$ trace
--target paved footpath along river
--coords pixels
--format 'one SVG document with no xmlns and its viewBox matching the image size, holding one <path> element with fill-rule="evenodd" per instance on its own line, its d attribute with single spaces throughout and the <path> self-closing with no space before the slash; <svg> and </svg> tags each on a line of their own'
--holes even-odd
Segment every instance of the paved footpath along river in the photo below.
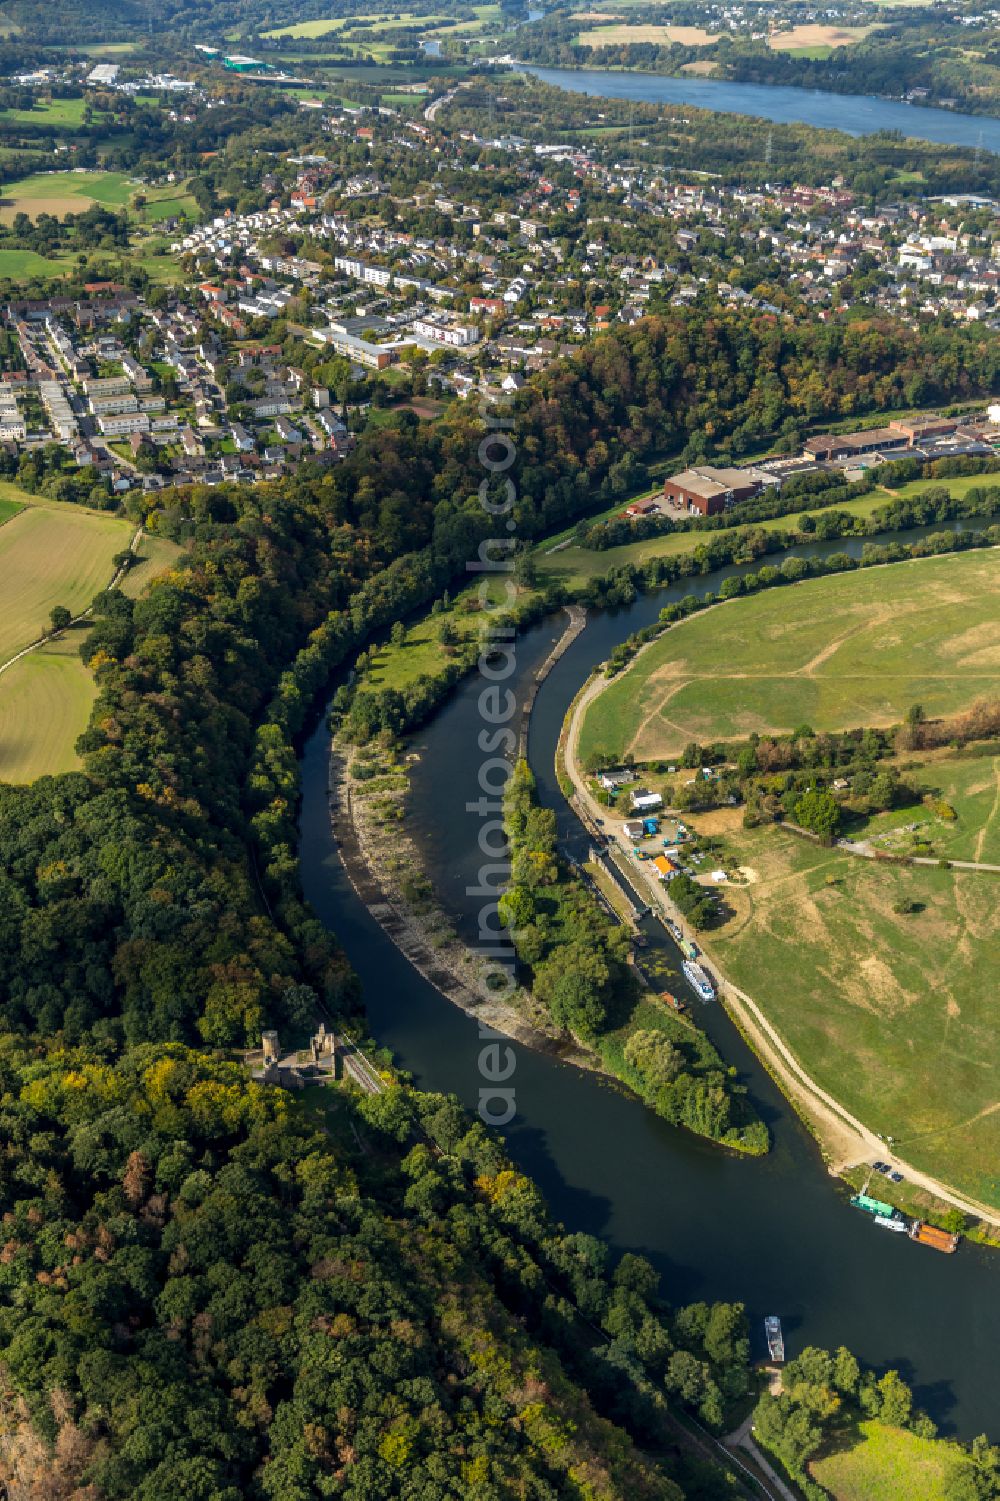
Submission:
<svg viewBox="0 0 1000 1501">
<path fill-rule="evenodd" d="M 898 131 L 910 138 L 1000 152 L 1000 121 L 988 115 L 972 115 L 949 109 L 925 107 L 873 96 L 835 93 L 783 85 L 770 85 L 615 70 L 549 68 L 521 62 L 518 66 L 551 86 L 602 97 L 694 106 L 723 113 L 732 113 L 785 124 L 798 123 L 863 137 L 881 131 Z"/>
<path fill-rule="evenodd" d="M 781 1314 L 791 1354 L 807 1343 L 848 1346 L 872 1364 L 898 1366 L 939 1424 L 966 1437 L 987 1429 L 998 1438 L 996 1352 L 1000 1345 L 1000 1255 L 965 1243 L 956 1257 L 945 1257 L 897 1236 L 879 1234 L 867 1218 L 849 1207 L 844 1188 L 829 1177 L 810 1138 L 718 1005 L 698 1014 L 727 1060 L 737 1066 L 773 1136 L 773 1151 L 763 1160 L 740 1159 L 664 1123 L 608 1082 L 520 1046 L 516 1050 L 517 1117 L 506 1133 L 512 1157 L 541 1185 L 556 1213 L 569 1227 L 599 1235 L 617 1249 L 645 1253 L 662 1273 L 665 1296 L 677 1301 L 726 1298 L 746 1302 L 757 1341 L 764 1312 Z M 480 1087 L 477 1026 L 410 968 L 352 892 L 333 845 L 327 809 L 328 735 L 321 727 L 304 753 L 301 864 L 305 893 L 342 942 L 361 979 L 373 1033 L 426 1088 L 454 1093 L 474 1110 Z M 479 681 L 470 679 L 415 741 L 422 756 L 414 777 L 413 813 L 443 898 L 468 933 L 480 903 L 464 896 L 479 866 L 478 818 L 464 812 L 478 796 Z M 567 705 L 592 667 L 678 593 L 717 588 L 732 568 L 642 598 L 622 612 L 597 614 L 553 669 L 539 691 L 530 725 L 529 754 L 545 802 L 556 808 L 565 842 L 579 852 L 583 833 L 555 784 L 552 758 Z M 541 623 L 518 642 L 518 700 L 566 623 L 564 614 Z M 840 541 L 794 549 L 805 554 L 859 549 L 860 543 Z"/>
</svg>

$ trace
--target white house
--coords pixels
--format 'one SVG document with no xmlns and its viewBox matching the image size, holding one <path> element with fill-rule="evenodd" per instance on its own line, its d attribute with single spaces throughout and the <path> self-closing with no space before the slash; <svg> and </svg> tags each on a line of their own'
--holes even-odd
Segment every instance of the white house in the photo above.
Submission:
<svg viewBox="0 0 1000 1501">
<path fill-rule="evenodd" d="M 663 804 L 662 796 L 658 793 L 642 789 L 632 791 L 631 802 L 634 811 L 646 813 L 661 808 Z"/>
</svg>

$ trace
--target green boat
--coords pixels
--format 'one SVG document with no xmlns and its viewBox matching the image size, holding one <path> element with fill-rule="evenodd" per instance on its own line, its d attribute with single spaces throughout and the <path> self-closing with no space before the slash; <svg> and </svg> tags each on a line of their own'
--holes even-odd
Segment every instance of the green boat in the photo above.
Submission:
<svg viewBox="0 0 1000 1501">
<path fill-rule="evenodd" d="M 851 1205 L 880 1218 L 892 1218 L 895 1214 L 894 1207 L 886 1203 L 870 1197 L 863 1193 L 859 1193 L 850 1199 Z"/>
</svg>

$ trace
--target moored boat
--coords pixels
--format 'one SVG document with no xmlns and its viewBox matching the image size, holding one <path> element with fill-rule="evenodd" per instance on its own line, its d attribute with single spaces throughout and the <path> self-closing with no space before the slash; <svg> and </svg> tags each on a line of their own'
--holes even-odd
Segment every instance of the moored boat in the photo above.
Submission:
<svg viewBox="0 0 1000 1501">
<path fill-rule="evenodd" d="M 898 1233 L 909 1233 L 910 1225 L 908 1221 L 902 1217 L 894 1216 L 890 1218 L 877 1216 L 874 1221 L 877 1226 Z"/>
<path fill-rule="evenodd" d="M 685 977 L 703 1001 L 711 1001 L 715 999 L 715 989 L 709 977 L 699 964 L 691 960 L 685 960 L 682 966 Z"/>
<path fill-rule="evenodd" d="M 782 1328 L 780 1318 L 774 1315 L 765 1316 L 764 1324 L 769 1353 L 771 1360 L 778 1363 L 784 1362 L 785 1354 Z"/>
<path fill-rule="evenodd" d="M 948 1254 L 952 1254 L 957 1248 L 960 1238 L 958 1234 L 945 1231 L 916 1219 L 910 1228 L 909 1232 L 912 1239 L 919 1243 Z"/>
<path fill-rule="evenodd" d="M 860 1209 L 878 1218 L 888 1220 L 895 1217 L 896 1211 L 892 1205 L 873 1198 L 863 1193 L 859 1193 L 851 1198 L 850 1202 L 852 1206 Z"/>
</svg>

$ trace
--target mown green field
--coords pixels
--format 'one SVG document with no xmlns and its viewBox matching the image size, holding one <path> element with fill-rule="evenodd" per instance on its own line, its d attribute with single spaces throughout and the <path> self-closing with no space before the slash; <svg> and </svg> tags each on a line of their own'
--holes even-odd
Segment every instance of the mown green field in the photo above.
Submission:
<svg viewBox="0 0 1000 1501">
<path fill-rule="evenodd" d="M 990 550 L 916 560 L 776 588 L 710 609 L 670 628 L 593 702 L 582 727 L 580 749 L 583 759 L 599 749 L 618 759 L 628 750 L 641 761 L 675 753 L 692 741 L 744 738 L 751 733 L 786 732 L 806 723 L 818 731 L 897 723 L 913 703 L 921 703 L 931 717 L 951 713 L 996 690 L 1000 664 L 1000 552 Z"/>
<path fill-rule="evenodd" d="M 92 105 L 94 101 L 81 98 L 55 99 L 39 101 L 31 108 L 22 109 L 12 108 L 0 110 L 0 120 L 7 122 L 33 123 L 46 125 L 77 126 L 82 125 L 85 108 L 89 101 Z"/>
<path fill-rule="evenodd" d="M 23 508 L 22 503 L 14 499 L 10 499 L 0 496 L 0 526 L 7 522 Z"/>
<path fill-rule="evenodd" d="M 991 980 L 1000 970 L 1000 876 L 981 872 L 879 864 L 811 843 L 777 826 L 728 832 L 725 842 L 752 879 L 748 886 L 727 888 L 734 916 L 721 928 L 703 936 L 703 947 L 722 972 L 755 999 L 809 1074 L 871 1129 L 890 1137 L 903 1159 L 985 1202 L 1000 1207 L 1000 1021 Z M 896 911 L 911 902 L 916 911 Z"/>
<path fill-rule="evenodd" d="M 814 1479 L 837 1501 L 947 1501 L 947 1480 L 961 1454 L 959 1447 L 944 1440 L 922 1438 L 910 1432 L 874 1421 L 860 1423 L 858 1443 L 812 1461 L 809 1468 Z"/>
<path fill-rule="evenodd" d="M 0 249 L 0 277 L 16 281 L 25 281 L 33 279 L 51 279 L 63 277 L 77 269 L 71 257 L 60 257 L 50 258 L 44 257 L 33 251 L 20 249 Z"/>
</svg>

